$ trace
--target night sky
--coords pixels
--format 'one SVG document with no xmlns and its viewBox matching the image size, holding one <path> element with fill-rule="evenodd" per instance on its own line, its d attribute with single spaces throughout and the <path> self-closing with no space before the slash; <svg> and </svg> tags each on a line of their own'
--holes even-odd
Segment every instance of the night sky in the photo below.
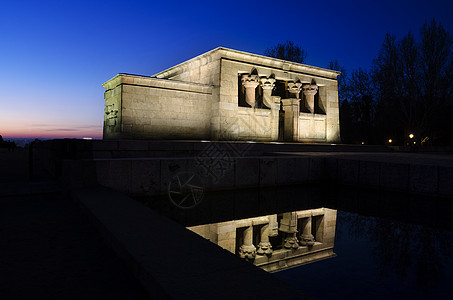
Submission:
<svg viewBox="0 0 453 300">
<path fill-rule="evenodd" d="M 102 83 L 120 73 L 151 75 L 172 66 L 220 46 L 262 55 L 265 49 L 291 39 L 308 52 L 306 64 L 325 68 L 330 60 L 336 59 L 350 71 L 357 67 L 368 68 L 378 52 L 386 31 L 400 38 L 410 31 L 417 36 L 423 23 L 435 18 L 453 35 L 453 0 L 413 1 L 247 1 L 224 1 L 91 1 L 3 1 L 0 10 L 0 133 L 4 138 L 23 137 L 59 138 L 64 137 L 86 137 L 101 138 L 104 106 Z"/>
</svg>

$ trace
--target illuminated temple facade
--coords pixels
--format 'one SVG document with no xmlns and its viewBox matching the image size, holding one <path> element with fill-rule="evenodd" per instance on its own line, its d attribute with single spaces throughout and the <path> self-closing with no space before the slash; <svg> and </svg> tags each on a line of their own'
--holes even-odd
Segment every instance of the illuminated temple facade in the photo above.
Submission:
<svg viewBox="0 0 453 300">
<path fill-rule="evenodd" d="M 332 143 L 340 142 L 338 92 L 337 78 L 339 72 L 220 47 L 152 76 L 144 76 L 120 74 L 103 84 L 105 90 L 104 139 L 171 139 L 281 141 Z"/>
<path fill-rule="evenodd" d="M 277 271 L 307 263 L 336 256 L 333 250 L 334 246 L 337 210 L 324 208 L 304 210 L 224 222 L 189 227 L 187 228 L 225 249 L 249 261 L 267 271 L 272 272 Z"/>
</svg>

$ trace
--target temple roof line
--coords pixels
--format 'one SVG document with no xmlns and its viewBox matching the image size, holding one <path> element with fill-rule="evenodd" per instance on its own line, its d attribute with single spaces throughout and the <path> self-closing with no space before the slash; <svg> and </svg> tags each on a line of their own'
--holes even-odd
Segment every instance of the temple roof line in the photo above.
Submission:
<svg viewBox="0 0 453 300">
<path fill-rule="evenodd" d="M 281 69 L 285 71 L 299 72 L 308 74 L 309 75 L 316 75 L 333 79 L 335 79 L 341 72 L 318 67 L 298 63 L 256 54 L 236 50 L 223 47 L 218 47 L 214 49 L 197 56 L 153 75 L 150 77 L 162 78 L 169 77 L 178 72 L 177 70 L 186 65 L 205 58 L 216 56 L 219 58 L 223 58 L 237 60 L 252 64 L 258 64 L 265 67 Z"/>
</svg>

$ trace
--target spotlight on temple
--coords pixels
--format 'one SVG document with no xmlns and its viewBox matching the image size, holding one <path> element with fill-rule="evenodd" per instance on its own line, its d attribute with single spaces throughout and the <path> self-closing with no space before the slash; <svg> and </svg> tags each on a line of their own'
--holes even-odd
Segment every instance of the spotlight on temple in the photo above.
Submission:
<svg viewBox="0 0 453 300">
<path fill-rule="evenodd" d="M 393 142 L 391 138 L 390 140 L 389 138 L 388 143 L 392 143 Z"/>
<path fill-rule="evenodd" d="M 409 134 L 409 138 L 411 139 L 414 138 L 414 134 L 410 133 L 412 134 Z"/>
</svg>

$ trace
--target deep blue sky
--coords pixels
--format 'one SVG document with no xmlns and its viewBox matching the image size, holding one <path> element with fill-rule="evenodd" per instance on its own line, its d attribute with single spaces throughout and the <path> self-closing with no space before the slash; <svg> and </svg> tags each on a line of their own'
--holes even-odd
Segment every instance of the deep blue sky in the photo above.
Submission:
<svg viewBox="0 0 453 300">
<path fill-rule="evenodd" d="M 121 72 L 145 75 L 153 74 L 219 46 L 260 54 L 267 48 L 290 39 L 308 51 L 307 64 L 326 67 L 330 59 L 338 59 L 346 68 L 348 72 L 357 67 L 367 68 L 377 53 L 387 31 L 401 37 L 410 30 L 417 36 L 423 23 L 434 18 L 442 23 L 449 32 L 453 34 L 453 0 L 418 1 L 247 1 L 221 1 L 39 1 L 3 1 L 0 10 L 0 134 L 6 137 L 18 136 L 63 137 L 101 136 L 103 117 L 103 88 L 101 84 Z"/>
</svg>

